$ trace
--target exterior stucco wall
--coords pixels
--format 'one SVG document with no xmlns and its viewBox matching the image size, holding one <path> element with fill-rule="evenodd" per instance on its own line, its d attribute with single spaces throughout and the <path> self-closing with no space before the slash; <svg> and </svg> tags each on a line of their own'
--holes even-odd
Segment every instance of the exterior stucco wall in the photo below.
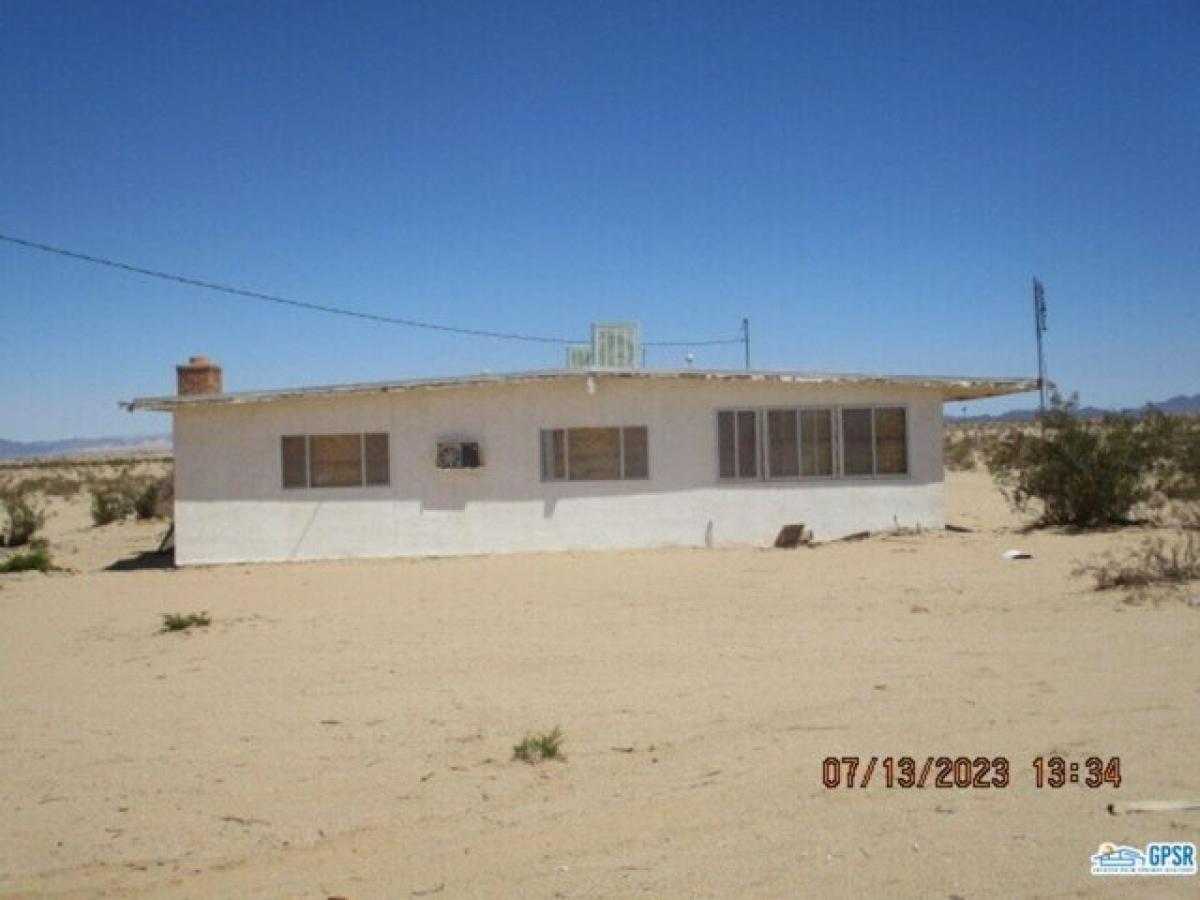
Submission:
<svg viewBox="0 0 1200 900">
<path fill-rule="evenodd" d="M 804 385 L 754 382 L 638 381 L 597 378 L 592 393 L 580 382 L 497 385 L 183 409 L 175 413 L 177 561 L 182 564 L 354 557 L 448 555 L 523 551 L 737 543 L 769 544 L 784 524 L 804 521 L 821 541 L 861 530 L 902 526 L 942 527 L 941 396 L 935 391 L 909 387 Z M 910 473 L 907 477 L 729 483 L 717 478 L 716 411 L 726 407 L 904 404 L 908 407 Z M 379 431 L 390 434 L 391 484 L 387 487 L 284 490 L 281 486 L 281 435 Z M 645 481 L 541 482 L 539 429 L 606 425 L 647 425 L 651 477 Z M 476 470 L 438 470 L 434 463 L 436 441 L 444 439 L 479 440 L 485 466 Z"/>
</svg>

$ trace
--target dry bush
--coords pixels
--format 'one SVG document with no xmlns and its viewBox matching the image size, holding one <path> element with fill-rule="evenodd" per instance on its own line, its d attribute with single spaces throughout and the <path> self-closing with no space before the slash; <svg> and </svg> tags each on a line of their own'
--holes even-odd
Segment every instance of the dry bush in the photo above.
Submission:
<svg viewBox="0 0 1200 900">
<path fill-rule="evenodd" d="M 157 476 L 146 474 L 135 474 L 126 467 L 111 477 L 93 479 L 89 488 L 91 495 L 91 508 L 93 523 L 98 526 L 130 518 L 147 519 L 170 516 L 173 499 L 173 482 L 171 474 Z"/>
<path fill-rule="evenodd" d="M 1152 477 L 1152 488 L 1168 500 L 1187 501 L 1200 500 L 1200 416 L 1168 416 L 1152 410 L 1144 417 L 1144 426 L 1155 460 Z"/>
<path fill-rule="evenodd" d="M 145 486 L 126 469 L 111 477 L 94 479 L 89 488 L 91 495 L 91 513 L 93 522 L 96 526 L 100 526 L 132 517 L 136 514 L 137 501 Z"/>
<path fill-rule="evenodd" d="M 955 435 L 947 432 L 944 439 L 944 464 L 946 469 L 953 471 L 967 471 L 974 470 L 976 466 L 976 439 L 972 434 Z"/>
<path fill-rule="evenodd" d="M 30 542 L 45 525 L 46 515 L 44 507 L 30 496 L 30 493 L 20 488 L 8 488 L 0 496 L 0 507 L 3 511 L 4 529 L 1 542 L 8 547 L 22 546 Z"/>
<path fill-rule="evenodd" d="M 1077 568 L 1075 574 L 1092 576 L 1097 591 L 1119 588 L 1140 588 L 1152 586 L 1181 584 L 1200 578 L 1200 532 L 1181 530 L 1168 539 L 1158 536 L 1146 539 L 1136 548 L 1119 557 L 1111 553 L 1100 560 Z"/>
<path fill-rule="evenodd" d="M 56 473 L 22 478 L 15 481 L 21 490 L 40 494 L 47 497 L 56 497 L 66 499 L 76 496 L 83 488 L 82 479 L 61 473 Z"/>
</svg>

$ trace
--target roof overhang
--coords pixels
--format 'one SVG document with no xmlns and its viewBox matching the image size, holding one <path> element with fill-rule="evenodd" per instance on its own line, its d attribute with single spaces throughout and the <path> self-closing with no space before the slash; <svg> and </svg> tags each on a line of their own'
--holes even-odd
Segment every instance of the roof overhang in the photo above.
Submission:
<svg viewBox="0 0 1200 900">
<path fill-rule="evenodd" d="M 130 411 L 153 411 L 170 412 L 191 407 L 266 403 L 290 400 L 331 399 L 339 397 L 467 387 L 479 387 L 593 379 L 671 380 L 735 382 L 768 382 L 799 385 L 862 385 L 916 388 L 940 392 L 943 402 L 966 401 L 1038 390 L 1038 379 L 1017 377 L 899 376 L 865 374 L 808 373 L 804 372 L 682 369 L 676 370 L 650 369 L 617 370 L 605 369 L 560 369 L 527 372 L 444 377 L 394 381 L 196 395 L 146 397 L 120 403 Z"/>
</svg>

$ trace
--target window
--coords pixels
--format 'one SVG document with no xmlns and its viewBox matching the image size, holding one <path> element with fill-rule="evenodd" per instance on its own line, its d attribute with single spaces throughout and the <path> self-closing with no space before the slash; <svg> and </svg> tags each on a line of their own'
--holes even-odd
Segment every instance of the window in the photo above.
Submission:
<svg viewBox="0 0 1200 900">
<path fill-rule="evenodd" d="M 856 477 L 908 475 L 907 434 L 907 410 L 902 405 L 840 409 L 834 408 L 777 408 L 761 410 L 723 410 L 717 412 L 718 474 L 722 480 L 792 479 L 829 478 L 839 475 Z M 840 421 L 840 452 L 838 425 Z"/>
<path fill-rule="evenodd" d="M 644 479 L 649 477 L 648 450 L 648 432 L 645 426 L 628 426 L 624 427 L 594 427 L 542 430 L 541 435 L 541 465 L 542 479 L 546 481 L 563 480 L 579 481 Z"/>
<path fill-rule="evenodd" d="M 845 409 L 842 413 L 843 455 L 843 473 L 848 476 L 874 475 L 874 470 L 872 426 L 872 409 Z"/>
<path fill-rule="evenodd" d="M 843 448 L 843 472 L 848 476 L 900 475 L 908 474 L 907 441 L 907 415 L 905 407 L 876 407 L 870 408 L 843 409 L 842 414 Z"/>
<path fill-rule="evenodd" d="M 726 479 L 758 479 L 758 412 L 754 410 L 718 411 L 718 448 L 720 477 Z"/>
<path fill-rule="evenodd" d="M 793 409 L 767 411 L 767 474 L 769 478 L 797 478 L 800 471 L 799 453 L 800 449 L 798 411 Z"/>
<path fill-rule="evenodd" d="M 285 436 L 281 439 L 282 461 L 282 487 L 287 488 L 303 488 L 308 486 L 307 439 L 303 436 Z"/>
<path fill-rule="evenodd" d="M 766 477 L 772 479 L 787 479 L 817 477 L 830 477 L 834 474 L 833 429 L 833 409 L 771 409 L 766 412 Z"/>
<path fill-rule="evenodd" d="M 876 475 L 900 475 L 908 473 L 906 408 L 901 407 L 875 408 L 874 413 Z"/>
<path fill-rule="evenodd" d="M 801 461 L 800 473 L 802 477 L 832 477 L 835 473 L 834 468 L 833 429 L 833 409 L 806 409 L 800 411 Z"/>
<path fill-rule="evenodd" d="M 281 437 L 282 484 L 284 488 L 310 488 L 384 486 L 390 483 L 389 439 L 386 433 L 351 433 L 326 435 L 294 435 Z"/>
<path fill-rule="evenodd" d="M 359 434 L 315 435 L 309 438 L 310 486 L 316 488 L 358 486 L 362 485 L 362 438 Z"/>
<path fill-rule="evenodd" d="M 368 433 L 363 436 L 364 450 L 364 481 L 366 486 L 386 486 L 390 484 L 390 458 L 388 433 Z"/>
</svg>

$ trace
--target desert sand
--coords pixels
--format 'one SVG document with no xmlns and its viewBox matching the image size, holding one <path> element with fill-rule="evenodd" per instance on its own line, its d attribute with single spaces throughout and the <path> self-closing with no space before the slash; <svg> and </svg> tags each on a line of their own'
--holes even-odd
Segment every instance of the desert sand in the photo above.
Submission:
<svg viewBox="0 0 1200 900">
<path fill-rule="evenodd" d="M 59 562 L 76 572 L 0 576 L 0 896 L 17 897 L 251 898 L 962 897 L 1197 895 L 1198 878 L 1097 880 L 1088 865 L 1100 842 L 1200 841 L 1200 811 L 1111 816 L 1112 801 L 1200 798 L 1200 611 L 1178 597 L 1132 603 L 1120 592 L 1097 593 L 1073 568 L 1109 549 L 1135 546 L 1145 530 L 1083 535 L 1026 533 L 983 473 L 948 475 L 948 519 L 974 531 L 895 535 L 789 551 L 741 548 L 169 569 L 105 569 L 156 545 L 161 522 L 90 527 L 84 499 L 56 501 L 49 531 Z M 1012 783 L 1005 789 L 826 789 L 820 780 L 825 756 L 1008 756 Z M 1038 755 L 1121 757 L 1122 786 L 1035 788 L 1031 760 Z M 514 763 L 511 747 L 527 730 L 563 728 L 565 762 Z M 159 635 L 160 614 L 207 610 L 212 627 Z M 1009 547 L 1031 551 L 1032 560 L 1003 561 Z"/>
</svg>

